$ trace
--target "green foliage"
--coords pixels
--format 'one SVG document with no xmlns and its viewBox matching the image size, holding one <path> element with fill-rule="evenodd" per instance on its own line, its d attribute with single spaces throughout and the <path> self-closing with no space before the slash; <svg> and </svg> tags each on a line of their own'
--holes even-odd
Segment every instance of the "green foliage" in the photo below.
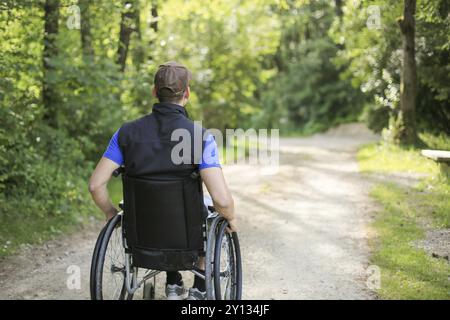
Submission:
<svg viewBox="0 0 450 320">
<path fill-rule="evenodd" d="M 450 150 L 450 136 L 442 132 L 437 135 L 433 134 L 429 132 L 424 132 L 419 134 L 420 138 L 427 147 L 427 148 L 431 149 L 444 150 Z"/>
<path fill-rule="evenodd" d="M 342 20 L 336 20 L 330 34 L 341 47 L 335 59 L 337 64 L 349 64 L 343 75 L 351 80 L 353 84 L 363 92 L 370 101 L 370 106 L 366 111 L 366 118 L 369 122 L 369 126 L 378 132 L 385 128 L 395 129 L 399 109 L 401 52 L 401 38 L 397 20 L 402 14 L 403 1 L 387 0 L 362 0 L 360 1 L 347 1 L 343 9 L 344 13 Z M 437 132 L 450 132 L 450 115 L 448 90 L 450 61 L 450 39 L 447 34 L 450 27 L 450 7 L 447 0 L 422 0 L 417 2 L 416 26 L 416 53 L 418 80 L 417 122 L 420 130 L 433 130 Z M 367 9 L 371 6 L 378 6 L 380 10 L 380 28 L 367 28 L 366 23 L 372 13 Z M 395 132 L 387 133 L 386 137 L 395 137 Z M 393 118 L 390 126 L 388 118 Z"/>
<path fill-rule="evenodd" d="M 9 144 L 2 144 L 2 151 L 0 157 L 5 165 L 1 169 L 2 180 L 0 185 L 2 189 L 1 198 L 2 205 L 0 209 L 0 254 L 12 252 L 22 243 L 31 243 L 68 229 L 70 225 L 81 222 L 89 214 L 93 212 L 88 196 L 85 178 L 92 167 L 85 159 L 80 149 L 80 145 L 73 139 L 69 138 L 63 133 L 51 128 L 35 126 L 31 132 L 16 139 Z"/>
<path fill-rule="evenodd" d="M 87 190 L 87 179 L 99 154 L 122 117 L 119 100 L 120 82 L 113 59 L 101 59 L 86 62 L 81 59 L 78 41 L 80 32 L 64 28 L 63 20 L 60 24 L 61 31 L 57 40 L 59 54 L 48 63 L 54 68 L 47 78 L 55 93 L 55 105 L 45 107 L 42 103 L 42 45 L 43 11 L 40 3 L 30 3 L 15 7 L 11 2 L 12 6 L 0 11 L 0 33 L 2 60 L 0 71 L 0 117 L 1 121 L 0 136 L 0 198 L 2 205 L 0 209 L 0 255 L 14 252 L 20 244 L 38 242 L 70 229 L 72 225 L 78 224 L 94 212 Z M 56 120 L 56 127 L 47 123 L 44 114 L 47 107 L 52 107 L 52 115 Z"/>
<path fill-rule="evenodd" d="M 240 127 L 281 128 L 284 134 L 308 134 L 323 130 L 340 123 L 360 119 L 361 112 L 371 128 L 380 131 L 396 118 L 399 92 L 400 40 L 396 19 L 401 13 L 401 1 L 346 1 L 340 15 L 335 1 L 247 0 L 152 1 L 138 0 L 132 2 L 139 19 L 126 22 L 132 33 L 124 72 L 116 65 L 120 25 L 127 0 L 89 0 L 88 14 L 90 23 L 90 50 L 82 50 L 81 30 L 69 27 L 67 23 L 73 13 L 68 10 L 76 1 L 60 0 L 59 31 L 54 39 L 57 53 L 46 61 L 51 68 L 44 71 L 43 55 L 44 43 L 44 1 L 2 1 L 0 8 L 0 176 L 1 223 L 0 247 L 6 240 L 16 244 L 36 240 L 77 221 L 81 215 L 91 213 L 90 200 L 85 188 L 91 169 L 98 160 L 112 135 L 124 122 L 150 112 L 155 99 L 151 97 L 154 74 L 159 64 L 168 60 L 177 60 L 187 65 L 193 72 L 191 100 L 187 107 L 192 119 L 203 119 L 205 126 L 222 129 Z M 449 30 L 448 0 L 420 0 L 417 12 L 417 52 L 419 83 L 419 98 L 417 112 L 423 133 L 420 138 L 428 145 L 448 149 L 448 134 L 434 138 L 436 132 L 449 132 Z M 382 28 L 373 30 L 366 27 L 367 6 L 380 5 Z M 42 89 L 44 82 L 52 89 L 51 101 L 43 103 Z M 19 211 L 30 227 L 21 227 L 22 221 L 15 218 Z M 385 130 L 387 136 L 395 136 L 394 132 Z M 31 230 L 34 224 L 38 233 Z"/>
<path fill-rule="evenodd" d="M 370 104 L 366 104 L 364 108 L 361 116 L 367 125 L 369 129 L 375 132 L 381 132 L 386 126 L 389 123 L 390 109 L 389 107 L 380 105 L 375 103 Z"/>
<path fill-rule="evenodd" d="M 273 59 L 279 71 L 277 75 L 271 78 L 262 98 L 263 108 L 256 120 L 261 127 L 282 127 L 284 132 L 301 129 L 303 133 L 312 133 L 323 130 L 340 123 L 357 120 L 363 105 L 362 93 L 352 87 L 350 80 L 343 79 L 340 75 L 344 68 L 333 63 L 334 58 L 338 52 L 338 48 L 328 35 L 328 31 L 334 18 L 334 10 L 329 1 L 314 1 L 303 4 L 290 4 L 279 12 L 284 24 L 278 49 Z"/>
<path fill-rule="evenodd" d="M 171 1 L 161 8 L 161 22 L 164 26 L 159 33 L 160 45 L 159 49 L 161 61 L 175 59 L 185 63 L 193 71 L 192 91 L 193 95 L 188 110 L 194 115 L 201 116 L 206 127 L 214 127 L 219 129 L 250 126 L 249 118 L 259 110 L 258 89 L 267 79 L 272 71 L 264 67 L 262 61 L 265 55 L 275 51 L 278 40 L 279 31 L 277 27 L 278 22 L 275 16 L 270 15 L 269 1 L 262 0 L 250 1 L 203 1 Z"/>
</svg>

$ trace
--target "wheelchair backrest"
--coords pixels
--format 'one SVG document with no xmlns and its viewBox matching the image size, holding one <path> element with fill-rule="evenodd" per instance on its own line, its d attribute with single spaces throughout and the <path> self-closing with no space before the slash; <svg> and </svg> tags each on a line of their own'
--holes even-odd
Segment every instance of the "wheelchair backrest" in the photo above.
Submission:
<svg viewBox="0 0 450 320">
<path fill-rule="evenodd" d="M 131 250 L 134 259 L 138 266 L 155 269 L 167 270 L 189 268 L 185 265 L 192 263 L 185 259 L 187 255 L 193 258 L 203 247 L 203 230 L 202 226 L 205 220 L 205 210 L 200 182 L 198 178 L 187 177 L 174 180 L 161 180 L 136 178 L 122 175 L 123 186 L 124 206 L 123 228 L 127 246 Z"/>
</svg>

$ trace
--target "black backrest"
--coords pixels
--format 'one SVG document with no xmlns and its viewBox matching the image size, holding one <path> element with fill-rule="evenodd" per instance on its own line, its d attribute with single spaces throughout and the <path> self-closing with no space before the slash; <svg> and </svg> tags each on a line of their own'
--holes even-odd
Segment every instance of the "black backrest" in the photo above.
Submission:
<svg viewBox="0 0 450 320">
<path fill-rule="evenodd" d="M 134 266 L 162 270 L 179 270 L 190 269 L 195 261 L 199 252 L 203 247 L 203 225 L 205 217 L 205 211 L 199 178 L 188 178 L 173 180 L 157 180 L 136 178 L 123 175 L 122 179 L 123 183 L 124 209 L 123 228 L 127 246 L 131 249 Z"/>
</svg>

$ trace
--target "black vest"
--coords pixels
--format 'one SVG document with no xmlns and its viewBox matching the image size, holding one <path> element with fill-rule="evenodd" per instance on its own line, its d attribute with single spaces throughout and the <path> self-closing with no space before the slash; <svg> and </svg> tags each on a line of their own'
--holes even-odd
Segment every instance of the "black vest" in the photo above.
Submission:
<svg viewBox="0 0 450 320">
<path fill-rule="evenodd" d="M 156 179 L 160 178 L 164 180 L 189 176 L 194 171 L 198 169 L 198 165 L 200 161 L 203 144 L 202 136 L 204 129 L 195 125 L 188 117 L 185 108 L 176 104 L 166 103 L 156 103 L 153 107 L 153 113 L 144 116 L 134 121 L 124 124 L 119 131 L 119 145 L 124 157 L 125 174 L 131 177 L 149 178 Z M 183 164 L 175 164 L 170 157 L 174 146 L 178 144 L 181 140 L 171 141 L 172 132 L 177 129 L 185 129 L 190 134 L 191 142 L 190 160 Z M 201 145 L 194 149 L 194 135 Z"/>
</svg>

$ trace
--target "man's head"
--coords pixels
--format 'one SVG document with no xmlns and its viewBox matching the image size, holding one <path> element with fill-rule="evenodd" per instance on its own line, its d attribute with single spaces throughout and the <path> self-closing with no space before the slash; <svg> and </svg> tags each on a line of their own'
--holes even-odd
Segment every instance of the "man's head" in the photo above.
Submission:
<svg viewBox="0 0 450 320">
<path fill-rule="evenodd" d="M 155 73 L 153 95 L 161 102 L 165 102 L 174 103 L 182 105 L 186 104 L 190 94 L 189 83 L 191 79 L 191 72 L 183 65 L 173 61 L 170 61 L 159 66 L 159 70 Z"/>
</svg>

